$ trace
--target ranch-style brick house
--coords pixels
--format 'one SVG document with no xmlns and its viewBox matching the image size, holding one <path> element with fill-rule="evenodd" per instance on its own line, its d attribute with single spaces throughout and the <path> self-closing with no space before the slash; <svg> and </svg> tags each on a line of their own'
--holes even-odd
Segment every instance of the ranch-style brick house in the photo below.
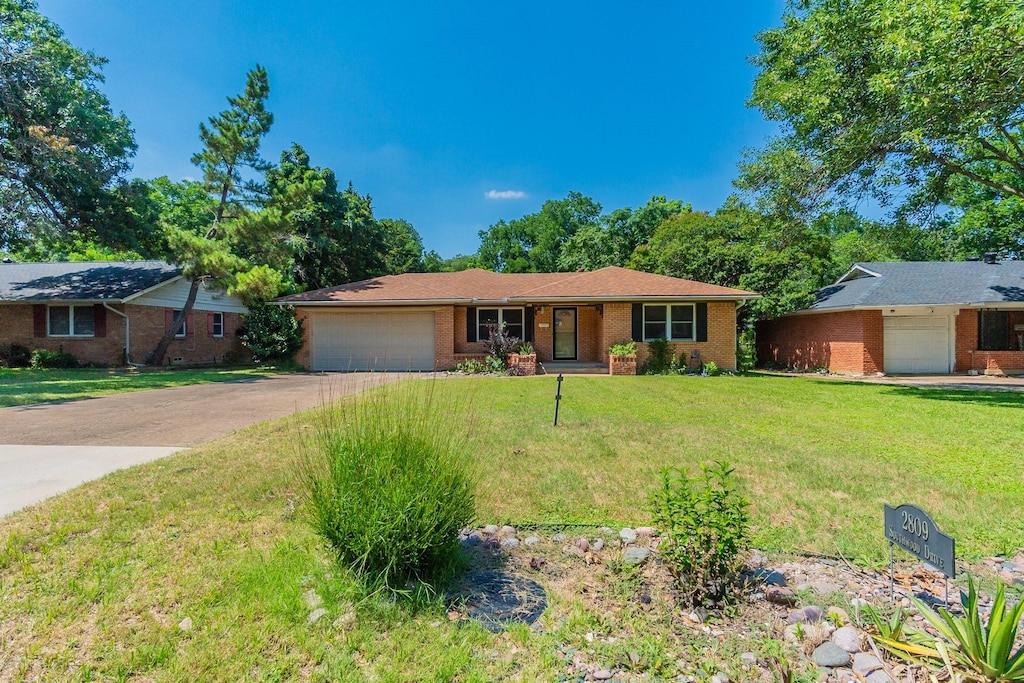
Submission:
<svg viewBox="0 0 1024 683">
<path fill-rule="evenodd" d="M 509 333 L 534 345 L 538 360 L 547 372 L 558 370 L 559 363 L 608 364 L 607 348 L 614 343 L 631 339 L 641 342 L 664 337 L 670 340 L 671 352 L 684 359 L 697 350 L 704 362 L 712 361 L 725 370 L 736 368 L 736 311 L 743 303 L 758 296 L 751 292 L 610 266 L 593 272 L 502 274 L 479 269 L 450 273 L 411 273 L 377 278 L 280 298 L 277 303 L 293 305 L 304 326 L 305 343 L 296 360 L 312 370 L 428 370 L 452 368 L 465 359 L 482 358 L 491 326 L 504 324 Z M 646 344 L 638 343 L 638 361 L 642 363 L 647 355 Z"/>
<path fill-rule="evenodd" d="M 758 364 L 805 369 L 825 368 L 834 373 L 864 374 L 965 373 L 1011 374 L 1024 373 L 1024 261 L 998 261 L 992 253 L 983 259 L 960 262 L 920 262 L 858 263 L 832 285 L 817 291 L 815 302 L 806 309 L 756 325 Z"/>
<path fill-rule="evenodd" d="M 190 288 L 190 281 L 181 275 L 180 269 L 161 261 L 113 261 L 95 262 L 0 263 L 0 344 L 18 344 L 31 349 L 63 350 L 75 356 L 79 362 L 115 366 L 142 360 L 172 324 L 174 314 L 182 308 Z M 228 351 L 245 352 L 235 333 L 246 310 L 239 298 L 202 286 L 183 330 L 169 345 L 166 362 L 187 364 L 219 362 Z"/>
</svg>

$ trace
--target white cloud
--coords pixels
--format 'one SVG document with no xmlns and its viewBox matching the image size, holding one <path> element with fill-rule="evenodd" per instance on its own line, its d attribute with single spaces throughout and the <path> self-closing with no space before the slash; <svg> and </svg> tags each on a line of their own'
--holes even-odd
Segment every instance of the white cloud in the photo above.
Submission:
<svg viewBox="0 0 1024 683">
<path fill-rule="evenodd" d="M 495 190 L 493 189 L 486 192 L 485 195 L 488 199 L 502 200 L 517 199 L 521 199 L 526 196 L 526 192 L 515 190 Z"/>
</svg>

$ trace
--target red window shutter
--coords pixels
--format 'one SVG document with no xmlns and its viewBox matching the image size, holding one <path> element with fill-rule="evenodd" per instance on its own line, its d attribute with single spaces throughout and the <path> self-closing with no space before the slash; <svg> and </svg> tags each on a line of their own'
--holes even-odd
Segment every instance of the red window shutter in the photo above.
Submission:
<svg viewBox="0 0 1024 683">
<path fill-rule="evenodd" d="M 207 321 L 208 335 L 212 337 L 214 334 L 214 312 L 207 312 Z"/>
<path fill-rule="evenodd" d="M 165 308 L 165 331 L 170 330 L 174 322 L 174 313 L 173 309 Z"/>
<path fill-rule="evenodd" d="M 101 304 L 94 304 L 94 336 L 97 338 L 102 338 L 107 336 L 107 309 Z"/>
<path fill-rule="evenodd" d="M 47 305 L 37 304 L 33 306 L 33 336 L 37 338 L 47 337 Z"/>
</svg>

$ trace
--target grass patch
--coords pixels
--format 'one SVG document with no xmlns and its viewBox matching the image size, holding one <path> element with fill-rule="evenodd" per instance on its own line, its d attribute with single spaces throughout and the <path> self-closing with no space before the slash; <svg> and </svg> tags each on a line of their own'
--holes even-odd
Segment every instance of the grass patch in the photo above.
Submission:
<svg viewBox="0 0 1024 683">
<path fill-rule="evenodd" d="M 314 412 L 262 425 L 175 456 L 119 472 L 0 521 L 0 680 L 381 680 L 557 680 L 577 658 L 658 679 L 704 663 L 744 681 L 738 653 L 784 654 L 785 646 L 756 619 L 746 639 L 718 638 L 679 624 L 679 614 L 662 608 L 656 590 L 650 605 L 640 602 L 645 578 L 612 565 L 544 576 L 550 602 L 539 631 L 520 627 L 498 636 L 466 621 L 450 621 L 440 603 L 414 609 L 365 594 L 339 566 L 305 522 L 295 464 L 295 444 L 314 428 Z M 470 425 L 481 476 L 476 490 L 482 522 L 647 523 L 647 497 L 663 464 L 697 472 L 701 462 L 728 459 L 751 503 L 755 545 L 788 550 L 814 550 L 879 559 L 886 550 L 881 529 L 882 503 L 915 502 L 928 509 L 968 557 L 1024 546 L 1024 522 L 1017 513 L 1024 489 L 1016 443 L 1024 395 L 891 387 L 800 378 L 708 377 L 567 378 L 558 429 L 551 427 L 554 379 L 440 379 L 465 396 L 476 419 Z M 309 625 L 308 591 L 321 595 L 326 616 Z M 188 616 L 192 630 L 177 627 Z"/>
<path fill-rule="evenodd" d="M 232 368 L 169 370 L 99 369 L 0 369 L 0 408 L 93 397 L 124 392 L 244 379 L 254 377 L 264 377 L 277 371 L 272 368 Z"/>
</svg>

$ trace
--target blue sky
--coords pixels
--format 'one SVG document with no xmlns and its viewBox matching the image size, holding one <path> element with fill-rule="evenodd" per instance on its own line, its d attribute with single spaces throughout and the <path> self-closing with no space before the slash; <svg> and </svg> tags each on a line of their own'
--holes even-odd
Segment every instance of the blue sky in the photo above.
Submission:
<svg viewBox="0 0 1024 683">
<path fill-rule="evenodd" d="M 75 45 L 108 58 L 105 91 L 115 109 L 125 112 L 134 126 L 139 146 L 134 175 L 178 179 L 199 175 L 188 159 L 198 149 L 197 124 L 226 107 L 226 97 L 242 90 L 246 71 L 258 62 L 269 70 L 275 124 L 262 149 L 272 162 L 294 141 L 305 146 L 314 164 L 333 168 L 340 179 L 373 196 L 376 216 L 408 219 L 420 232 L 426 245 L 445 256 L 476 251 L 478 231 L 497 221 L 536 211 L 545 200 L 576 190 L 593 197 L 607 210 L 643 204 L 654 193 L 685 200 L 698 209 L 715 209 L 730 192 L 741 149 L 758 146 L 773 129 L 756 111 L 745 107 L 755 72 L 746 59 L 756 51 L 755 33 L 779 22 L 783 0 L 679 1 L 673 3 L 551 2 L 481 3 L 316 2 L 179 0 L 39 0 L 40 11 L 58 23 Z"/>
</svg>

